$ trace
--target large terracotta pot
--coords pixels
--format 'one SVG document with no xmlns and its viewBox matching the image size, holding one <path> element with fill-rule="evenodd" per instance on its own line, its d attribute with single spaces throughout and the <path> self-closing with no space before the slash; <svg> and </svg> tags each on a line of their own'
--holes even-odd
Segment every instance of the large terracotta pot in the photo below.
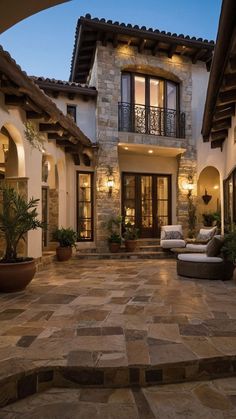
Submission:
<svg viewBox="0 0 236 419">
<path fill-rule="evenodd" d="M 115 253 L 119 252 L 121 246 L 120 243 L 110 242 L 109 243 L 109 249 L 111 253 Z"/>
<path fill-rule="evenodd" d="M 20 291 L 26 288 L 26 286 L 30 283 L 33 278 L 35 274 L 36 270 L 35 260 L 33 259 L 31 260 L 27 260 L 22 262 L 12 263 L 0 263 L 0 292 L 15 292 Z"/>
<path fill-rule="evenodd" d="M 125 243 L 125 247 L 127 252 L 134 252 L 134 249 L 135 251 L 137 245 L 137 241 L 135 240 L 126 240 Z"/>
<path fill-rule="evenodd" d="M 70 259 L 72 255 L 72 248 L 71 246 L 67 247 L 62 247 L 58 246 L 56 249 L 56 253 L 58 261 L 66 261 Z"/>
</svg>

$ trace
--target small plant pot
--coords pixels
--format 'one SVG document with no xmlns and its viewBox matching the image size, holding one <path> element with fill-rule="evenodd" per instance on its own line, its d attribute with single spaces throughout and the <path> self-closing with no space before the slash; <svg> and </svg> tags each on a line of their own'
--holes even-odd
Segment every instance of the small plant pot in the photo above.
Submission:
<svg viewBox="0 0 236 419">
<path fill-rule="evenodd" d="M 23 291 L 26 287 L 32 280 L 35 274 L 36 270 L 35 259 L 31 259 L 25 261 L 13 263 L 0 263 L 0 292 L 7 292 L 5 293 L 13 292 Z"/>
<path fill-rule="evenodd" d="M 60 261 L 66 261 L 70 259 L 72 255 L 72 248 L 71 246 L 67 247 L 62 247 L 58 246 L 56 249 L 57 260 Z"/>
<path fill-rule="evenodd" d="M 121 246 L 120 243 L 113 242 L 109 242 L 109 249 L 111 253 L 118 253 L 120 249 Z"/>
<path fill-rule="evenodd" d="M 134 252 L 136 248 L 137 244 L 137 241 L 135 240 L 126 240 L 125 243 L 125 247 L 127 252 Z"/>
</svg>

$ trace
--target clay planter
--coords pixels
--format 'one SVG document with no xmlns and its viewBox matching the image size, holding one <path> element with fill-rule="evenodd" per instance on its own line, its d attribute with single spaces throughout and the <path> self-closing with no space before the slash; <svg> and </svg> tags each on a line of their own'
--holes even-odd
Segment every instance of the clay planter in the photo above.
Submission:
<svg viewBox="0 0 236 419">
<path fill-rule="evenodd" d="M 111 253 L 118 253 L 120 249 L 120 245 L 121 247 L 120 243 L 113 242 L 109 242 L 109 249 Z"/>
<path fill-rule="evenodd" d="M 35 259 L 30 259 L 32 260 L 27 260 L 22 262 L 12 263 L 0 263 L 0 292 L 15 292 L 19 291 L 24 290 L 34 277 L 36 270 Z"/>
<path fill-rule="evenodd" d="M 58 246 L 56 249 L 56 253 L 58 261 L 66 261 L 70 259 L 72 255 L 72 247 L 70 246 L 66 247 L 62 247 Z"/>
<path fill-rule="evenodd" d="M 137 244 L 137 241 L 135 240 L 125 240 L 125 247 L 127 252 L 134 252 L 136 248 Z"/>
</svg>

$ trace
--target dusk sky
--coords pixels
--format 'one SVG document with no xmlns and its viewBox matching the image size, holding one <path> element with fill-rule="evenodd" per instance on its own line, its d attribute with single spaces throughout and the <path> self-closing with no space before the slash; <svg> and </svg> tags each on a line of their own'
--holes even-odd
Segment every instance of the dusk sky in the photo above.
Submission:
<svg viewBox="0 0 236 419">
<path fill-rule="evenodd" d="M 73 1 L 60 5 L 39 13 L 19 23 L 1 35 L 0 42 L 5 50 L 9 51 L 13 57 L 29 75 L 35 75 L 65 80 L 69 79 L 70 66 L 77 20 L 80 16 L 90 12 L 92 17 L 98 17 L 126 23 L 136 24 L 150 28 L 168 31 L 174 33 L 200 37 L 210 40 L 216 38 L 219 17 L 221 5 L 221 0 L 135 0 L 73 0 Z"/>
</svg>

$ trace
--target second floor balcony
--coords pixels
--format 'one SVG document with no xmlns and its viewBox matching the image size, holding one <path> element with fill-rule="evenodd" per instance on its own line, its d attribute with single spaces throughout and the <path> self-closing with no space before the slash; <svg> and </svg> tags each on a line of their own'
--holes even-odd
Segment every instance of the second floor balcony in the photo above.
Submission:
<svg viewBox="0 0 236 419">
<path fill-rule="evenodd" d="M 185 113 L 170 109 L 158 107 L 135 104 L 133 103 L 121 102 L 118 104 L 119 120 L 119 131 L 136 133 L 141 134 L 145 134 L 178 138 L 185 138 Z"/>
</svg>

